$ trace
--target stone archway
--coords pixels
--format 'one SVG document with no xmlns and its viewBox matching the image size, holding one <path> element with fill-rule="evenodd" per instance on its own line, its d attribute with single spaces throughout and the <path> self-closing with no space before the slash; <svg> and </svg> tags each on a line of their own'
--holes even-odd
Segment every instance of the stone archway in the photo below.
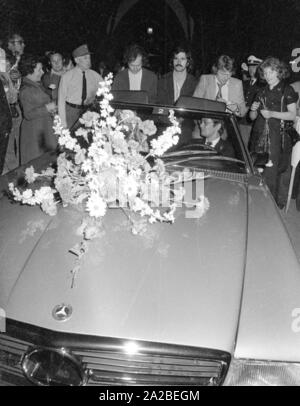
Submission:
<svg viewBox="0 0 300 406">
<path fill-rule="evenodd" d="M 165 0 L 160 2 L 163 6 L 167 4 L 173 12 L 177 18 L 182 28 L 184 33 L 187 40 L 191 41 L 193 37 L 194 29 L 194 21 L 190 14 L 186 10 L 180 0 Z M 123 18 L 140 0 L 122 0 L 115 12 L 110 18 L 107 25 L 107 34 L 112 35 L 116 29 L 118 25 Z"/>
</svg>

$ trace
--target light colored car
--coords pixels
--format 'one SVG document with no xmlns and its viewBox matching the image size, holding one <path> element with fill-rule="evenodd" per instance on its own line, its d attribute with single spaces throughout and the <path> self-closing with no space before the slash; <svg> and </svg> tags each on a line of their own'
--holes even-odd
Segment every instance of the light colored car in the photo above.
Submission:
<svg viewBox="0 0 300 406">
<path fill-rule="evenodd" d="M 183 187 L 202 187 L 209 206 L 202 216 L 195 216 L 193 210 L 185 205 L 177 209 L 175 224 L 152 224 L 143 235 L 133 235 L 129 230 L 122 211 L 118 208 L 109 210 L 103 220 L 103 233 L 92 241 L 76 275 L 72 274 L 75 256 L 67 252 L 80 240 L 75 231 L 82 213 L 72 206 L 60 207 L 56 217 L 49 217 L 38 208 L 14 203 L 5 196 L 0 199 L 0 302 L 3 332 L 0 336 L 0 375 L 2 384 L 39 385 L 300 385 L 300 273 L 299 264 L 279 213 L 269 191 L 253 165 L 241 139 L 235 116 L 225 112 L 194 108 L 175 107 L 175 111 L 180 120 L 186 145 L 182 142 L 162 158 L 170 171 L 181 172 L 189 168 L 194 175 L 200 172 L 203 176 L 186 183 Z M 234 157 L 225 156 L 197 139 L 189 140 L 201 120 L 213 119 L 223 122 L 227 139 L 234 152 Z M 121 103 L 118 108 L 133 109 L 163 127 L 169 106 L 154 107 Z"/>
</svg>

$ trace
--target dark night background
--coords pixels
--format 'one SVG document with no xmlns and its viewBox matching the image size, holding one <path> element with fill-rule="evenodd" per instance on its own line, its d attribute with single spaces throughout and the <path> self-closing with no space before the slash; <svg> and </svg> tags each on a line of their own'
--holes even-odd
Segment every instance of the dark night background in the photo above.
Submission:
<svg viewBox="0 0 300 406">
<path fill-rule="evenodd" d="M 48 50 L 58 50 L 69 52 L 82 43 L 87 43 L 94 54 L 94 61 L 102 59 L 111 67 L 122 57 L 123 50 L 127 43 L 136 41 L 142 44 L 152 55 L 152 62 L 160 65 L 166 70 L 170 51 L 175 41 L 186 40 L 191 46 L 196 66 L 200 73 L 209 71 L 212 63 L 217 55 L 225 53 L 236 58 L 238 67 L 251 53 L 262 59 L 269 55 L 277 56 L 288 62 L 291 58 L 292 49 L 300 47 L 300 0 L 181 0 L 186 13 L 194 19 L 194 32 L 192 38 L 186 38 L 177 17 L 164 0 L 140 0 L 123 18 L 113 33 L 109 31 L 108 22 L 113 19 L 122 0 L 0 0 L 1 24 L 0 38 L 5 40 L 9 33 L 18 32 L 24 37 L 26 44 L 25 51 L 43 54 Z M 148 35 L 146 31 L 148 26 L 153 27 L 153 35 Z"/>
</svg>

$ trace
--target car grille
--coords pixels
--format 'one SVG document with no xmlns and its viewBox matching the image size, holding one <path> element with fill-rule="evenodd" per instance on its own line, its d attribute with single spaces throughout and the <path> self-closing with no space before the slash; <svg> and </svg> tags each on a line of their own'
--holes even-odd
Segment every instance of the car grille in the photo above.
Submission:
<svg viewBox="0 0 300 406">
<path fill-rule="evenodd" d="M 105 338 L 105 343 L 92 344 L 89 349 L 73 338 L 69 345 L 65 342 L 64 348 L 69 350 L 80 361 L 88 376 L 87 385 L 95 386 L 108 385 L 192 385 L 202 386 L 220 385 L 224 379 L 229 365 L 230 355 L 219 351 L 192 349 L 185 347 L 161 344 L 164 350 L 160 355 L 155 348 L 147 348 L 147 343 L 141 341 L 144 351 L 138 354 L 130 355 L 119 349 L 123 346 L 115 345 L 118 341 L 120 344 L 122 340 Z M 0 381 L 20 385 L 32 385 L 23 375 L 21 364 L 24 355 L 30 348 L 38 346 L 38 342 L 30 342 L 11 337 L 7 334 L 0 334 Z M 52 348 L 62 348 L 61 346 L 53 345 Z M 198 355 L 194 352 L 200 351 L 204 354 Z M 153 346 L 159 348 L 160 344 L 156 343 Z M 42 339 L 41 348 L 45 344 Z M 102 338 L 94 337 L 92 338 L 100 340 Z M 112 345 L 108 344 L 111 340 Z M 204 356 L 207 351 L 207 357 Z"/>
<path fill-rule="evenodd" d="M 90 353 L 82 351 L 71 351 L 81 358 L 83 363 L 91 373 L 89 381 L 89 384 L 95 385 L 99 384 L 104 385 L 185 385 L 212 385 L 218 382 L 222 373 L 223 366 L 222 362 L 214 361 L 198 360 L 175 357 L 150 355 L 128 356 L 121 354 L 115 354 L 110 352 Z"/>
<path fill-rule="evenodd" d="M 23 375 L 21 365 L 22 358 L 25 353 L 30 346 L 30 344 L 20 340 L 10 337 L 5 334 L 0 334 L 0 381 L 4 384 L 8 384 L 13 383 L 19 385 L 25 385 L 30 384 Z"/>
</svg>

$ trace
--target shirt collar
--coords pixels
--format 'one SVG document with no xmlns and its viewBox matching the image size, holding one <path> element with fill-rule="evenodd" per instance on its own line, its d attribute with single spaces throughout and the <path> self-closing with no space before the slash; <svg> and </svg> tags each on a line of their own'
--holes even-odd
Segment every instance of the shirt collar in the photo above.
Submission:
<svg viewBox="0 0 300 406">
<path fill-rule="evenodd" d="M 218 138 L 217 138 L 212 141 L 208 141 L 206 140 L 205 144 L 207 144 L 209 142 L 212 147 L 215 148 L 216 144 L 219 142 L 220 138 L 219 136 Z"/>
<path fill-rule="evenodd" d="M 59 72 L 55 72 L 52 68 L 51 70 L 51 75 L 62 76 L 64 73 L 64 71 Z"/>
<path fill-rule="evenodd" d="M 215 80 L 216 86 L 217 88 L 220 83 L 215 75 Z M 230 79 L 228 80 L 227 81 L 222 87 L 222 88 L 227 87 L 228 87 L 228 84 Z"/>
</svg>

